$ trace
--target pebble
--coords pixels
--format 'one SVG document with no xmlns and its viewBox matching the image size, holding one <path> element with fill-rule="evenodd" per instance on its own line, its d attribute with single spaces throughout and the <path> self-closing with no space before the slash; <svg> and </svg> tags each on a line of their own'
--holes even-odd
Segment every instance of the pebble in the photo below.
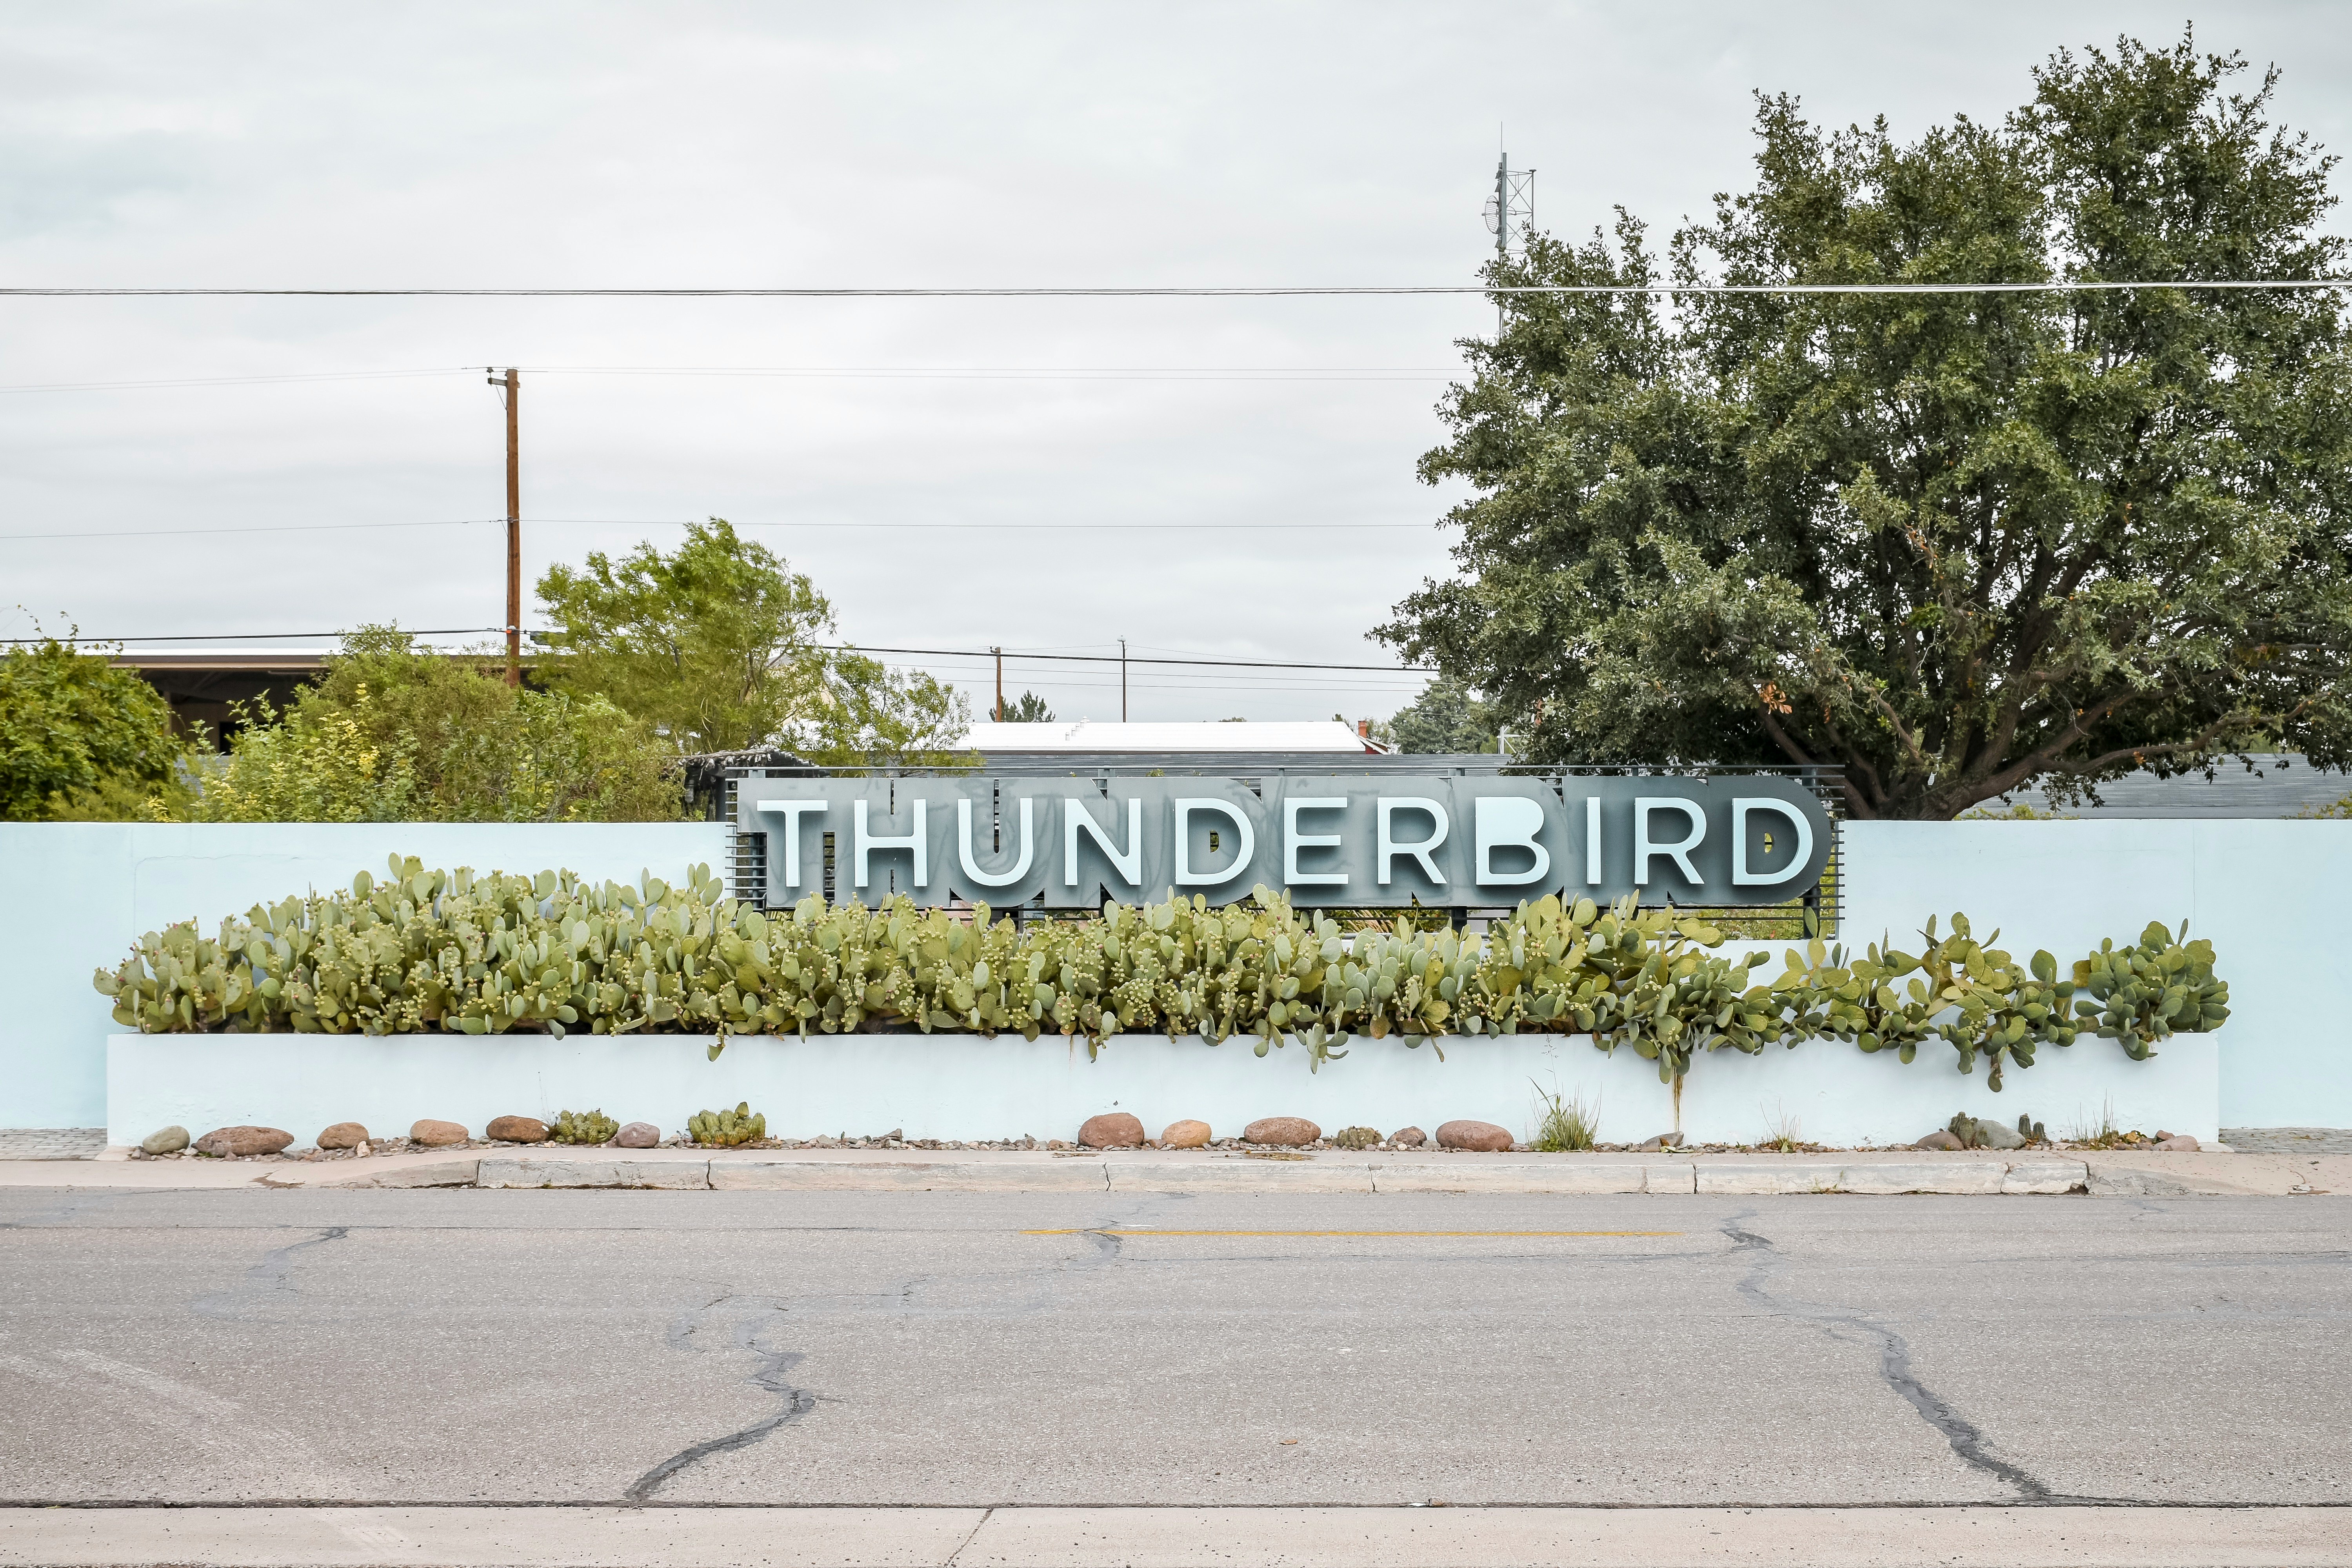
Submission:
<svg viewBox="0 0 2352 1568">
<path fill-rule="evenodd" d="M 1318 1125 L 1303 1118 L 1290 1117 L 1272 1117 L 1254 1121 L 1244 1129 L 1243 1139 L 1245 1143 L 1272 1145 L 1281 1147 L 1299 1147 L 1314 1143 L 1323 1136 Z"/>
<path fill-rule="evenodd" d="M 1422 1146 L 1427 1142 L 1427 1134 L 1416 1126 L 1407 1126 L 1391 1134 L 1388 1142 L 1400 1147 L 1415 1148 Z"/>
<path fill-rule="evenodd" d="M 1087 1119 L 1079 1131 L 1077 1142 L 1084 1148 L 1139 1148 L 1145 1141 L 1145 1131 L 1139 1118 L 1125 1112 L 1109 1112 Z"/>
<path fill-rule="evenodd" d="M 660 1131 L 654 1124 L 642 1121 L 634 1121 L 622 1126 L 614 1137 L 613 1142 L 618 1147 L 630 1148 L 651 1148 L 660 1143 Z"/>
<path fill-rule="evenodd" d="M 190 1142 L 190 1136 L 184 1127 L 171 1125 L 159 1130 L 143 1140 L 140 1146 L 143 1153 L 151 1155 L 158 1155 L 178 1152 L 187 1147 Z"/>
<path fill-rule="evenodd" d="M 545 1142 L 549 1135 L 549 1129 L 545 1123 L 536 1119 L 516 1115 L 504 1115 L 492 1120 L 485 1130 L 485 1137 L 490 1141 L 532 1143 Z"/>
<path fill-rule="evenodd" d="M 458 1123 L 427 1119 L 418 1121 L 413 1124 L 410 1134 L 411 1141 L 425 1147 L 445 1147 L 467 1142 L 470 1136 L 467 1128 Z"/>
<path fill-rule="evenodd" d="M 194 1146 L 199 1152 L 226 1157 L 243 1157 L 276 1153 L 289 1147 L 294 1140 L 291 1133 L 278 1129 L 248 1125 L 215 1129 L 194 1141 Z"/>
<path fill-rule="evenodd" d="M 1948 1130 L 1938 1130 L 1917 1141 L 1913 1146 L 1920 1150 L 1958 1151 L 1965 1148 L 1960 1140 Z"/>
<path fill-rule="evenodd" d="M 1206 1147 L 1213 1136 L 1209 1123 L 1192 1120 L 1182 1120 L 1170 1124 L 1162 1132 L 1160 1142 L 1162 1148 L 1186 1149 Z"/>
<path fill-rule="evenodd" d="M 359 1148 L 369 1142 L 369 1131 L 362 1124 L 352 1121 L 331 1125 L 320 1132 L 316 1140 L 316 1147 L 322 1150 L 338 1150 Z"/>
<path fill-rule="evenodd" d="M 1436 1133 L 1436 1141 L 1441 1148 L 1472 1152 L 1507 1152 L 1513 1146 L 1513 1135 L 1500 1126 L 1475 1120 L 1455 1120 L 1442 1124 Z"/>
</svg>

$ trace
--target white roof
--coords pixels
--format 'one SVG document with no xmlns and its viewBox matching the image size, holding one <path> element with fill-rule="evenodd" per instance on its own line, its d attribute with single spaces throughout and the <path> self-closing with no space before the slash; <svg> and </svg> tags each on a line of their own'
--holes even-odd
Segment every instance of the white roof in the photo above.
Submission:
<svg viewBox="0 0 2352 1568">
<path fill-rule="evenodd" d="M 973 724 L 964 744 L 982 752 L 1337 752 L 1360 754 L 1386 749 L 1360 736 L 1353 726 L 1341 721 L 1250 721 L 1098 722 L 1082 721 L 1034 723 L 982 721 Z"/>
</svg>

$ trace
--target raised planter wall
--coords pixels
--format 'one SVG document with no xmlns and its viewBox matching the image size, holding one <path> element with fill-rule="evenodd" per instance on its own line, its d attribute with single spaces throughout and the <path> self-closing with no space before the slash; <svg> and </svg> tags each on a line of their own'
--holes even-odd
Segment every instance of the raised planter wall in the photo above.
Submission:
<svg viewBox="0 0 2352 1568">
<path fill-rule="evenodd" d="M 1095 1059 L 1060 1037 L 876 1035 L 737 1039 L 712 1063 L 707 1037 L 395 1037 L 115 1035 L 107 1043 L 110 1142 L 132 1143 L 167 1124 L 193 1132 L 246 1121 L 283 1128 L 307 1144 L 322 1127 L 351 1119 L 390 1135 L 425 1117 L 462 1122 L 478 1133 L 494 1116 L 593 1109 L 679 1131 L 693 1111 L 749 1101 L 780 1138 L 887 1133 L 950 1141 L 1073 1137 L 1085 1118 L 1112 1110 L 1134 1112 L 1151 1135 L 1179 1118 L 1201 1119 L 1227 1137 L 1263 1115 L 1306 1115 L 1329 1132 L 1352 1124 L 1390 1131 L 1465 1117 L 1501 1123 L 1523 1137 L 1534 1128 L 1537 1085 L 1596 1103 L 1604 1141 L 1631 1143 L 1673 1127 L 1672 1100 L 1654 1065 L 1625 1050 L 1605 1058 L 1582 1037 L 1453 1037 L 1435 1050 L 1364 1039 L 1317 1074 L 1297 1045 L 1256 1058 L 1250 1041 L 1116 1036 Z M 1781 1131 L 1832 1146 L 1911 1142 L 1961 1111 L 2010 1123 L 2028 1112 L 2056 1134 L 2109 1113 L 2119 1127 L 2217 1136 L 2220 1073 L 2214 1036 L 2175 1038 L 2150 1061 L 2134 1063 L 2108 1040 L 2042 1050 L 2032 1069 L 2010 1072 L 2001 1094 L 1958 1072 L 1948 1048 L 1926 1049 L 1913 1065 L 1826 1041 L 1748 1058 L 1727 1049 L 1701 1058 L 1685 1085 L 1681 1124 L 1692 1142 L 1758 1143 Z"/>
<path fill-rule="evenodd" d="M 2021 953 L 2045 946 L 2070 963 L 2105 937 L 2130 939 L 2148 919 L 2180 921 L 2215 942 L 2234 1015 L 2219 1035 L 2162 1047 L 2166 1065 L 2218 1047 L 2219 1119 L 2127 1111 L 2162 1064 L 2118 1064 L 2113 1089 L 2059 1082 L 2110 1042 L 2051 1052 L 1998 1097 L 1945 1102 L 1982 1089 L 1981 1077 L 1928 1095 L 1925 1110 L 2030 1111 L 2053 1127 L 2115 1093 L 2118 1118 L 2200 1133 L 2210 1125 L 2352 1127 L 2352 965 L 2341 962 L 2339 902 L 2352 878 L 2352 821 L 1848 823 L 1843 826 L 1846 942 L 1857 945 L 1888 933 L 1914 948 L 1924 918 L 1962 910 Z M 593 877 L 634 878 L 644 866 L 670 878 L 693 860 L 722 864 L 728 841 L 719 825 L 310 825 L 0 824 L 0 1127 L 129 1126 L 138 1118 L 109 1108 L 109 1005 L 89 984 L 93 968 L 117 963 L 140 932 L 195 915 L 206 921 L 310 887 L 340 887 L 396 849 L 439 866 L 527 870 L 562 866 Z M 1767 1065 L 1721 1053 L 1701 1062 L 1687 1086 L 1685 1130 L 1721 1095 L 1724 1123 L 1744 1140 L 1757 1136 L 1776 1096 L 1812 1139 L 1837 1140 L 1837 1126 L 1798 1102 L 1855 1093 L 1883 1064 L 1857 1062 L 1852 1048 L 1815 1042 L 1781 1059 L 1770 1094 L 1746 1081 Z M 1462 1087 L 1438 1096 L 1402 1095 L 1402 1118 L 1425 1125 L 1446 1106 L 1507 1121 L 1528 1103 L 1523 1079 L 1551 1058 L 1495 1068 L 1492 1083 L 1478 1079 L 1487 1047 L 1471 1046 L 1444 1066 L 1408 1055 L 1435 1085 L 1464 1066 Z M 1664 1116 L 1664 1092 L 1636 1058 L 1608 1065 L 1582 1044 L 1557 1051 L 1563 1089 L 1584 1083 L 1605 1096 L 1604 1122 L 1612 1137 Z M 446 1088 L 489 1104 L 509 1093 L 464 1089 L 470 1076 L 504 1071 L 495 1052 L 537 1049 L 519 1040 L 467 1046 L 420 1040 Z M 1207 1054 L 1218 1066 L 1190 1091 L 1229 1080 L 1251 1098 L 1305 1073 L 1295 1054 L 1263 1063 L 1229 1046 Z M 993 1064 L 991 1092 L 1045 1108 L 1019 1079 L 1031 1070 L 1011 1042 L 938 1041 L 930 1048 L 971 1051 Z M 734 1051 L 719 1071 L 679 1085 L 681 1106 L 758 1098 L 783 1127 L 790 1093 L 708 1090 L 737 1068 Z M 1309 1094 L 1339 1096 L 1382 1053 L 1369 1048 L 1307 1085 Z M 622 1090 L 565 1079 L 546 1092 L 618 1107 Z M 1325 1125 L 1386 1121 L 1388 1111 L 1308 1109 Z M 166 1044 L 196 1061 L 222 1041 L 184 1038 Z M 814 1080 L 797 1096 L 823 1105 L 831 1091 Z M 877 1111 L 882 1131 L 904 1119 Z M 880 1049 L 866 1036 L 847 1049 Z"/>
</svg>

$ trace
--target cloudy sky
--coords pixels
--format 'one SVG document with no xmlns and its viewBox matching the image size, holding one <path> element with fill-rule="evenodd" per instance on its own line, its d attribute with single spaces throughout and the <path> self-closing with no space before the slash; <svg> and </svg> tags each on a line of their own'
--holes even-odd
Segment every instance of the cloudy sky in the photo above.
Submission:
<svg viewBox="0 0 2352 1568">
<path fill-rule="evenodd" d="M 0 282 L 16 285 L 380 287 L 1447 284 L 1475 281 L 1498 143 L 1535 170 L 1538 226 L 1582 235 L 1622 203 L 1664 229 L 1746 178 L 1752 90 L 1793 91 L 1824 121 L 1886 115 L 1906 135 L 1958 111 L 1995 118 L 2026 96 L 2028 66 L 2062 46 L 2176 37 L 2190 13 L 2159 5 L 1171 4 L 106 5 L 0 4 Z M 0 299 L 0 636 L 70 624 L 102 637 L 324 632 L 370 620 L 432 629 L 494 626 L 503 600 L 503 416 L 480 366 L 523 366 L 525 569 L 677 538 L 684 519 L 725 515 L 813 576 L 863 645 L 1145 653 L 1388 665 L 1365 633 L 1423 577 L 1446 572 L 1445 495 L 1413 479 L 1463 338 L 1493 320 L 1476 299 L 1212 301 L 69 300 Z M 2336 5 L 2235 3 L 2199 19 L 2200 43 L 2284 65 L 2280 116 L 2335 148 L 2352 144 L 2352 37 Z M 1135 719 L 1388 714 L 1419 689 L 1413 675 L 1134 673 Z M 1010 684 L 1039 689 L 1063 717 L 1118 718 L 1116 673 L 1015 660 Z M 927 657 L 921 662 L 987 699 L 984 664 Z"/>
</svg>

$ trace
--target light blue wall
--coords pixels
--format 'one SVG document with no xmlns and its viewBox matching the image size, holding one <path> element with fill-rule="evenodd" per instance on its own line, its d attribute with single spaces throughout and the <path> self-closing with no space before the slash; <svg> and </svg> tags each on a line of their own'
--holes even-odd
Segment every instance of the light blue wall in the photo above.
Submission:
<svg viewBox="0 0 2352 1568">
<path fill-rule="evenodd" d="M 418 856 L 429 867 L 531 872 L 561 867 L 591 878 L 634 880 L 645 868 L 671 881 L 696 861 L 723 872 L 727 832 L 721 824 L 589 825 L 320 825 L 0 824 L 0 1127 L 94 1127 L 106 1125 L 105 1037 L 113 1027 L 109 1003 L 89 984 L 95 968 L 118 964 L 140 933 L 194 917 L 207 928 L 261 901 L 346 886 L 358 869 L 382 874 L 392 853 Z"/>
<path fill-rule="evenodd" d="M 1846 824 L 1843 829 L 1847 870 L 1845 941 L 1855 946 L 1891 931 L 1896 946 L 1917 952 L 1917 931 L 1928 913 L 1967 912 L 1980 936 L 2000 927 L 2003 947 L 2021 955 L 2046 947 L 2066 966 L 2109 937 L 2122 944 L 2154 919 L 2214 942 L 2219 973 L 2231 984 L 2232 1017 L 2219 1034 L 2222 1126 L 2352 1126 L 2352 968 L 2337 956 L 2344 900 L 2352 885 L 2352 821 L 2177 820 Z"/>
<path fill-rule="evenodd" d="M 1846 940 L 1853 945 L 1892 932 L 1898 946 L 1914 944 L 1925 917 L 1959 910 L 2016 952 L 2045 946 L 2067 964 L 2105 938 L 2133 939 L 2149 920 L 2190 921 L 2192 933 L 2214 941 L 2234 1014 L 2220 1035 L 2222 1124 L 2352 1126 L 2352 974 L 2334 951 L 2352 877 L 2352 824 L 2338 821 L 2121 821 L 1846 824 Z M 105 1126 L 104 1037 L 112 1026 L 106 1001 L 89 985 L 94 967 L 118 963 L 138 933 L 194 916 L 206 922 L 309 887 L 338 888 L 397 849 L 435 866 L 532 871 L 560 866 L 596 878 L 634 879 L 644 868 L 672 879 L 690 862 L 721 862 L 725 830 L 718 825 L 279 825 L 215 826 L 0 824 L 0 1126 Z"/>
</svg>

